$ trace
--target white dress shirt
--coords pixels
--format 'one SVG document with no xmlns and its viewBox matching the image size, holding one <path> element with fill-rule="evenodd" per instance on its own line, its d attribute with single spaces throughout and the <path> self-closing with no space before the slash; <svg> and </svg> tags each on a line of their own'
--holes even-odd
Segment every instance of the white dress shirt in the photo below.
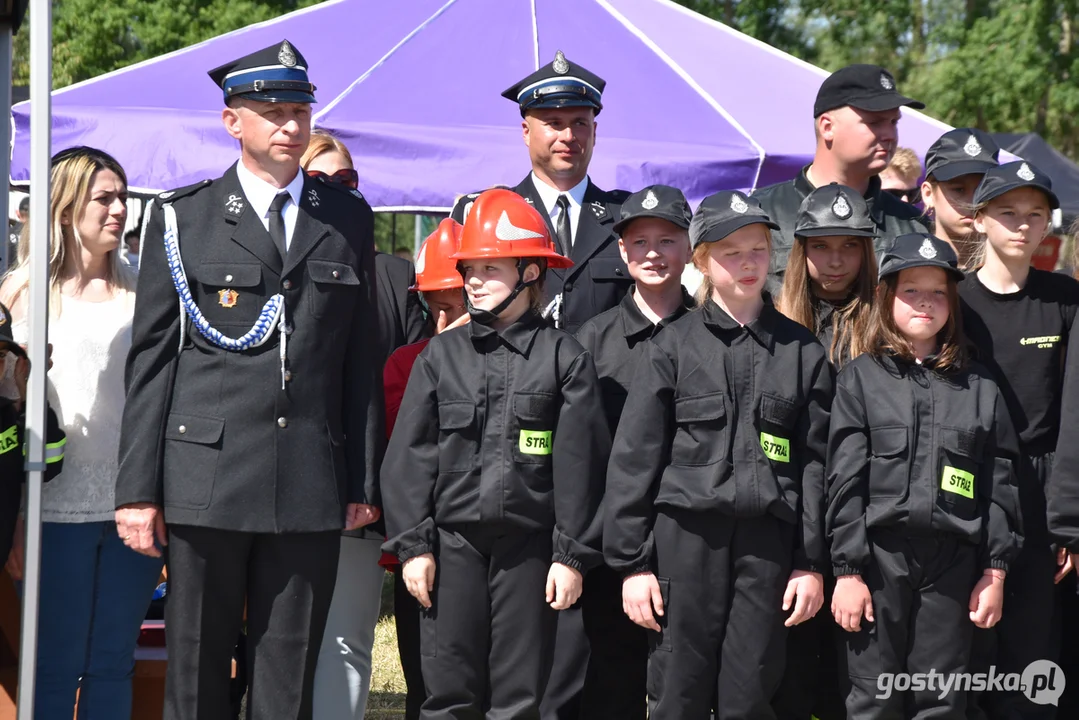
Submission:
<svg viewBox="0 0 1079 720">
<path fill-rule="evenodd" d="M 575 242 L 583 200 L 589 181 L 587 176 L 577 185 L 568 191 L 563 192 L 551 186 L 542 180 L 533 172 L 531 176 L 533 183 L 537 190 L 548 214 L 551 219 L 553 227 L 557 228 L 558 218 L 560 211 L 556 203 L 560 195 L 565 194 L 569 199 L 569 205 L 571 237 L 571 242 Z M 570 248 L 563 248 L 564 252 L 568 253 Z"/>
<path fill-rule="evenodd" d="M 264 227 L 269 231 L 269 211 L 274 198 L 281 193 L 288 193 L 292 202 L 286 202 L 283 212 L 283 217 L 285 228 L 285 245 L 287 250 L 290 246 L 296 223 L 304 180 L 304 174 L 301 168 L 295 177 L 284 189 L 280 189 L 260 178 L 248 169 L 241 160 L 237 165 L 237 175 L 243 192 L 252 210 L 257 213 Z"/>
</svg>

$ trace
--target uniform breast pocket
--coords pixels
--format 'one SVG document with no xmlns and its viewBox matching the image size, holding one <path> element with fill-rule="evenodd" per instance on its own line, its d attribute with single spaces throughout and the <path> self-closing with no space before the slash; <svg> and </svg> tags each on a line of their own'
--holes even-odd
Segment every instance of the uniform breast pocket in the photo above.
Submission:
<svg viewBox="0 0 1079 720">
<path fill-rule="evenodd" d="M 555 399 L 552 394 L 535 392 L 515 392 L 513 398 L 513 412 L 516 423 L 511 436 L 514 460 L 518 463 L 534 465 L 550 465 L 552 456 L 555 427 Z"/>
<path fill-rule="evenodd" d="M 588 261 L 588 265 L 590 276 L 593 282 L 602 282 L 613 283 L 620 282 L 629 283 L 632 279 L 629 274 L 627 267 L 620 257 L 616 256 L 596 256 Z"/>
<path fill-rule="evenodd" d="M 263 285 L 262 264 L 256 263 L 205 262 L 199 268 L 197 274 L 202 296 L 197 298 L 200 310 L 212 326 L 250 326 L 257 319 L 268 296 Z"/>
<path fill-rule="evenodd" d="M 439 473 L 470 472 L 475 465 L 478 448 L 478 440 L 475 419 L 475 404 L 467 401 L 440 402 L 438 407 L 439 423 Z"/>
<path fill-rule="evenodd" d="M 763 393 L 759 413 L 759 442 L 762 452 L 778 471 L 783 472 L 792 470 L 794 460 L 792 440 L 799 413 L 799 407 L 795 400 L 771 393 Z"/>
<path fill-rule="evenodd" d="M 893 497 L 903 497 L 907 493 L 909 453 L 908 428 L 904 426 L 870 427 L 870 496 Z"/>
<path fill-rule="evenodd" d="M 977 474 L 983 444 L 978 433 L 967 429 L 945 427 L 941 429 L 940 442 L 939 487 L 937 495 L 938 505 L 957 518 L 968 520 L 973 519 L 977 512 Z"/>
<path fill-rule="evenodd" d="M 337 305 L 352 305 L 352 296 L 360 283 L 359 277 L 353 267 L 346 263 L 326 260 L 308 259 L 307 264 L 307 271 L 312 283 L 313 288 L 308 305 L 313 316 L 322 317 L 332 312 Z"/>
<path fill-rule="evenodd" d="M 167 505 L 195 509 L 206 509 L 210 504 L 221 447 L 225 419 L 177 413 L 170 413 L 165 434 L 164 473 L 168 480 L 165 486 L 165 501 Z"/>
<path fill-rule="evenodd" d="M 671 461 L 672 465 L 695 466 L 711 465 L 718 462 L 722 459 L 727 447 L 724 397 L 722 392 L 711 393 L 675 398 L 675 433 L 671 453 Z"/>
</svg>

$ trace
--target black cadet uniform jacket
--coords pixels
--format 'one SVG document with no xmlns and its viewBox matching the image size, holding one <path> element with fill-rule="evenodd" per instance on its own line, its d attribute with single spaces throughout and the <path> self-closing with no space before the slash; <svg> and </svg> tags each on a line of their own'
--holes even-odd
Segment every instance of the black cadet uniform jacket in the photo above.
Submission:
<svg viewBox="0 0 1079 720">
<path fill-rule="evenodd" d="M 551 327 L 531 311 L 501 332 L 475 321 L 435 336 L 417 359 L 410 376 L 385 461 L 385 476 L 402 479 L 383 488 L 388 540 L 384 548 L 402 561 L 436 550 L 437 528 L 487 527 L 512 532 L 553 532 L 553 561 L 584 570 L 601 562 L 599 505 L 603 491 L 604 463 L 610 450 L 610 437 L 603 415 L 599 387 L 592 358 L 572 336 Z"/>
<path fill-rule="evenodd" d="M 589 180 L 582 204 L 577 228 L 571 250 L 561 247 L 545 206 L 534 184 L 531 172 L 519 185 L 511 189 L 532 204 L 546 221 L 558 251 L 573 261 L 573 267 L 566 269 L 551 269 L 546 273 L 545 288 L 548 299 L 563 294 L 562 328 L 574 334 L 584 322 L 617 305 L 625 295 L 633 281 L 618 249 L 618 237 L 611 228 L 619 217 L 622 204 L 629 194 L 624 191 L 602 191 Z M 461 197 L 454 206 L 451 217 L 462 224 L 472 203 L 480 193 L 474 193 Z"/>
<path fill-rule="evenodd" d="M 806 197 L 815 189 L 806 176 L 807 165 L 794 179 L 758 190 L 754 195 L 772 220 L 779 224 L 781 229 L 772 231 L 772 249 L 769 275 L 780 279 L 785 272 L 790 251 L 795 241 L 794 232 L 799 208 Z M 878 260 L 899 235 L 918 232 L 928 232 L 920 213 L 915 207 L 881 190 L 880 178 L 875 176 L 871 180 L 864 197 L 877 230 L 874 246 Z"/>
<path fill-rule="evenodd" d="M 162 503 L 168 523 L 259 533 L 310 532 L 342 529 L 345 502 L 378 503 L 376 474 L 383 438 L 380 364 L 376 361 L 377 325 L 372 211 L 361 197 L 344 188 L 305 177 L 293 238 L 284 261 L 260 219 L 249 207 L 233 166 L 222 178 L 161 195 L 159 202 L 173 203 L 178 219 L 179 246 L 193 298 L 212 327 L 235 339 L 249 330 L 272 295 L 282 292 L 288 328 L 287 371 L 282 379 L 279 331 L 259 347 L 240 352 L 227 351 L 208 342 L 187 320 L 183 351 L 177 352 L 181 337 L 178 297 L 165 259 L 163 211 L 152 206 L 143 244 L 131 349 L 126 370 L 127 397 L 122 428 L 116 506 L 139 502 Z"/>
<path fill-rule="evenodd" d="M 737 518 L 752 518 L 769 514 L 799 527 L 792 552 L 795 568 L 820 572 L 827 568 L 828 555 L 824 540 L 824 463 L 833 380 L 822 346 L 809 330 L 781 315 L 767 299 L 759 318 L 743 328 L 709 298 L 702 307 L 681 317 L 648 343 L 636 370 L 614 442 L 607 477 L 604 553 L 609 566 L 625 575 L 655 570 L 652 531 L 656 509 L 720 513 Z"/>
<path fill-rule="evenodd" d="M 1017 457 L 1017 441 L 1002 393 L 986 368 L 973 362 L 966 370 L 946 376 L 889 355 L 880 359 L 865 353 L 847 364 L 839 375 L 832 409 L 828 459 L 828 531 L 835 575 L 862 574 L 871 560 L 869 532 L 875 528 L 891 528 L 909 536 L 953 535 L 980 547 L 981 568 L 1007 568 L 1021 547 L 1018 495 L 1013 465 Z"/>
<path fill-rule="evenodd" d="M 695 306 L 694 299 L 683 289 L 683 304 L 670 316 L 655 324 L 643 314 L 634 298 L 635 290 L 631 289 L 617 306 L 586 322 L 576 334 L 577 339 L 593 357 L 601 387 L 604 409 L 609 427 L 613 434 L 619 423 L 637 363 L 646 348 L 646 342 Z"/>
</svg>

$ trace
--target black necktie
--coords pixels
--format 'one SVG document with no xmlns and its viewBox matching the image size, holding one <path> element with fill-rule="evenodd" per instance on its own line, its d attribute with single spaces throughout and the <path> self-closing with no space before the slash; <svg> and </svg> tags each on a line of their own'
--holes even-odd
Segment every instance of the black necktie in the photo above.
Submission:
<svg viewBox="0 0 1079 720">
<path fill-rule="evenodd" d="M 269 233 L 274 243 L 277 247 L 283 259 L 286 257 L 287 253 L 285 225 L 283 215 L 284 208 L 290 197 L 287 192 L 276 195 L 270 206 L 269 215 Z"/>
<path fill-rule="evenodd" d="M 556 234 L 560 246 L 559 251 L 567 256 L 570 254 L 572 243 L 572 237 L 569 213 L 569 200 L 567 196 L 563 194 L 557 198 L 556 204 L 559 209 L 559 213 L 556 224 Z"/>
</svg>

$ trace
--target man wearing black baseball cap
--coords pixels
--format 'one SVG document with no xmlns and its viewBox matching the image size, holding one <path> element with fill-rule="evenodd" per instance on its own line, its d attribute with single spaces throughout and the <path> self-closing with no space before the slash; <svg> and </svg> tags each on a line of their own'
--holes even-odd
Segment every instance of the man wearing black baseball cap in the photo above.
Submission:
<svg viewBox="0 0 1079 720">
<path fill-rule="evenodd" d="M 765 188 L 756 193 L 763 207 L 781 229 L 773 233 L 773 248 L 770 272 L 776 282 L 781 280 L 794 239 L 793 231 L 799 207 L 806 196 L 816 188 L 835 182 L 852 188 L 865 195 L 877 232 L 875 247 L 879 256 L 899 234 L 925 231 L 917 209 L 880 190 L 879 173 L 886 168 L 898 144 L 897 125 L 902 107 L 924 109 L 924 104 L 899 93 L 894 78 L 887 70 L 875 65 L 856 64 L 840 69 L 827 78 L 820 87 L 814 107 L 816 148 L 813 161 L 792 180 Z"/>
</svg>

